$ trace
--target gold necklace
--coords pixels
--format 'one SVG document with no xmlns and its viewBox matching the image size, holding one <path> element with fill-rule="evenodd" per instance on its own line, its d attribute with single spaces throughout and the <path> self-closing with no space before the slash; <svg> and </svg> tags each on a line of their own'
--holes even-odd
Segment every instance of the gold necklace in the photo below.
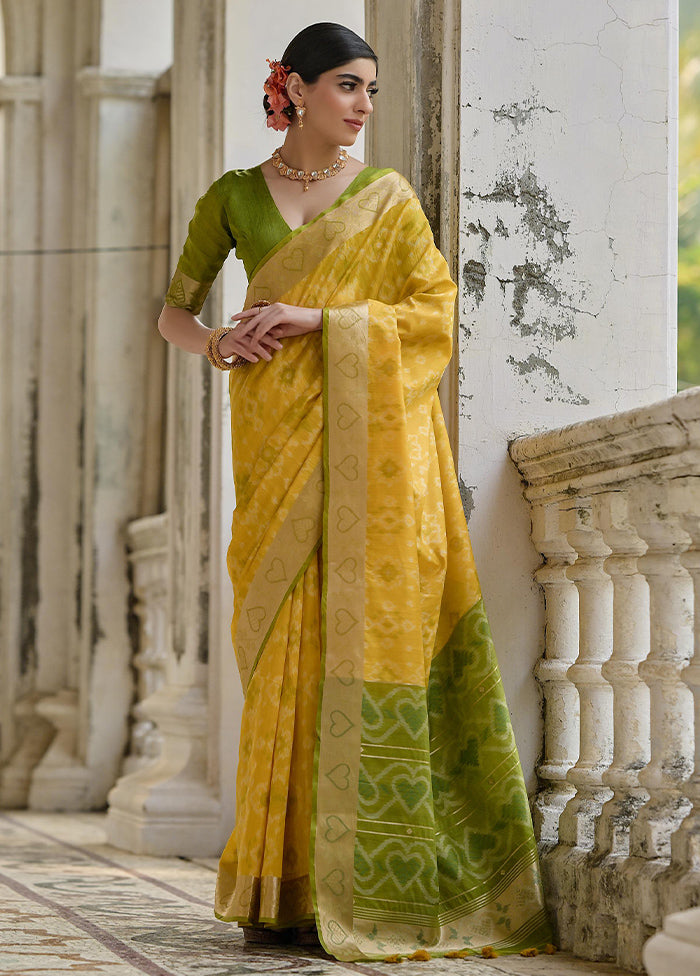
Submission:
<svg viewBox="0 0 700 976">
<path fill-rule="evenodd" d="M 348 158 L 348 152 L 342 148 L 336 160 L 330 167 L 320 170 L 308 171 L 291 168 L 285 163 L 280 154 L 280 147 L 273 152 L 272 157 L 272 165 L 276 167 L 282 176 L 286 177 L 293 180 L 304 180 L 304 191 L 308 190 L 309 182 L 321 180 L 337 175 L 345 166 Z"/>
</svg>

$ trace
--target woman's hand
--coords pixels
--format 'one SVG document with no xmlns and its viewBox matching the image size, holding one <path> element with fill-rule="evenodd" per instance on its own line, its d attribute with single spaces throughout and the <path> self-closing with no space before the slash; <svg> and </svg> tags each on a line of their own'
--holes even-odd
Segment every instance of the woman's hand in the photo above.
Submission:
<svg viewBox="0 0 700 976">
<path fill-rule="evenodd" d="M 279 339 L 301 335 L 314 331 L 321 331 L 323 310 L 289 305 L 277 302 L 266 306 L 244 310 L 231 316 L 232 321 L 239 320 L 234 331 L 224 336 L 219 343 L 219 350 L 225 358 L 237 353 L 252 362 L 257 362 L 258 358 L 271 359 L 271 350 L 282 348 Z"/>
</svg>

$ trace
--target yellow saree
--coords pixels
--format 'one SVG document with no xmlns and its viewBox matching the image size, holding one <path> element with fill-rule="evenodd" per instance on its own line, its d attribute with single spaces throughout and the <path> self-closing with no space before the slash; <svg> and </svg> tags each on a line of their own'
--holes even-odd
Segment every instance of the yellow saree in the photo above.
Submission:
<svg viewBox="0 0 700 976">
<path fill-rule="evenodd" d="M 287 340 L 273 358 L 230 373 L 233 457 L 236 500 L 228 562 L 236 600 L 231 632 L 245 694 L 237 784 L 237 819 L 219 866 L 215 911 L 220 919 L 282 927 L 315 920 L 324 947 L 340 960 L 378 959 L 423 949 L 434 955 L 489 945 L 504 953 L 551 942 L 525 788 L 484 607 L 437 393 L 438 383 L 451 355 L 455 288 L 415 194 L 401 175 L 391 170 L 284 240 L 259 264 L 249 283 L 245 307 L 260 299 L 324 309 L 323 332 Z"/>
</svg>

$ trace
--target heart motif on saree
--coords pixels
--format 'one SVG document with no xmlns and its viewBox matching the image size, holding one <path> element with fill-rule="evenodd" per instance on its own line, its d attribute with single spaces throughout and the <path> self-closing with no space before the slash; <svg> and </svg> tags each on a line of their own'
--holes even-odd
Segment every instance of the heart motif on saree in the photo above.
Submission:
<svg viewBox="0 0 700 976">
<path fill-rule="evenodd" d="M 361 416 L 348 404 L 342 401 L 337 408 L 337 426 L 344 431 L 350 428 Z"/>
<path fill-rule="evenodd" d="M 404 727 L 414 739 L 419 735 L 424 728 L 427 716 L 425 708 L 420 706 L 415 706 L 409 701 L 405 701 L 398 705 L 397 711 L 401 722 Z"/>
<path fill-rule="evenodd" d="M 336 363 L 337 368 L 348 378 L 357 378 L 359 370 L 358 371 L 359 361 L 358 356 L 354 353 L 348 353 Z"/>
<path fill-rule="evenodd" d="M 358 459 L 356 455 L 347 455 L 339 464 L 335 465 L 335 469 L 347 480 L 353 481 L 357 479 L 358 475 Z"/>
<path fill-rule="evenodd" d="M 308 541 L 312 534 L 316 526 L 315 520 L 310 517 L 301 517 L 293 520 L 292 523 L 294 534 L 298 542 L 302 543 Z"/>
<path fill-rule="evenodd" d="M 330 241 L 345 231 L 346 227 L 344 222 L 337 220 L 329 220 L 325 222 L 324 231 L 324 236 L 326 241 Z"/>
<path fill-rule="evenodd" d="M 287 577 L 284 564 L 279 557 L 274 557 L 265 575 L 267 581 L 272 584 L 284 581 L 286 581 Z"/>
<path fill-rule="evenodd" d="M 404 891 L 416 880 L 423 866 L 421 859 L 415 856 L 407 857 L 397 853 L 391 856 L 388 860 L 388 866 L 394 879 L 401 890 Z"/>
<path fill-rule="evenodd" d="M 339 840 L 348 833 L 349 829 L 343 821 L 336 815 L 331 815 L 326 818 L 326 829 L 323 837 L 329 842 L 333 843 Z"/>
<path fill-rule="evenodd" d="M 342 791 L 347 790 L 349 786 L 350 772 L 350 767 L 345 763 L 340 763 L 332 769 L 326 774 L 326 778 L 338 789 Z"/>
<path fill-rule="evenodd" d="M 340 637 L 345 635 L 357 624 L 357 620 L 346 608 L 339 608 L 335 614 L 335 631 Z"/>
<path fill-rule="evenodd" d="M 264 607 L 259 606 L 257 607 L 249 608 L 247 612 L 248 621 L 251 628 L 254 632 L 258 632 L 262 622 L 267 617 L 267 612 Z"/>
<path fill-rule="evenodd" d="M 340 578 L 347 584 L 352 584 L 356 582 L 356 560 L 352 557 L 347 557 L 337 568 L 335 571 Z"/>
<path fill-rule="evenodd" d="M 359 517 L 347 506 L 343 505 L 339 507 L 337 514 L 337 530 L 344 533 L 348 531 L 359 521 Z"/>
<path fill-rule="evenodd" d="M 346 939 L 346 933 L 336 920 L 331 919 L 326 926 L 327 939 L 337 945 L 342 944 Z"/>
<path fill-rule="evenodd" d="M 369 194 L 358 202 L 359 208 L 375 213 L 377 212 L 379 205 L 379 194 L 375 191 Z"/>
<path fill-rule="evenodd" d="M 428 794 L 429 790 L 428 784 L 423 780 L 411 780 L 405 776 L 394 780 L 393 787 L 406 808 L 411 812 L 415 811 L 417 807 L 421 804 Z"/>
<path fill-rule="evenodd" d="M 350 659 L 345 659 L 336 666 L 331 672 L 337 679 L 340 684 L 346 687 L 352 685 L 355 679 L 354 675 L 355 673 L 354 663 Z"/>
<path fill-rule="evenodd" d="M 282 264 L 285 269 L 292 271 L 298 271 L 302 270 L 304 263 L 304 251 L 300 248 L 295 248 L 292 252 L 283 259 Z"/>
<path fill-rule="evenodd" d="M 345 873 L 340 869 L 335 867 L 323 880 L 324 882 L 332 893 L 337 896 L 342 896 L 345 892 L 345 887 L 344 883 L 345 879 Z"/>
<path fill-rule="evenodd" d="M 339 738 L 346 734 L 350 729 L 354 728 L 354 724 L 341 710 L 334 710 L 330 716 L 331 720 L 329 732 L 336 738 Z"/>
<path fill-rule="evenodd" d="M 360 314 L 353 309 L 344 309 L 339 312 L 337 316 L 337 320 L 339 327 L 345 330 L 354 326 L 360 318 Z"/>
</svg>

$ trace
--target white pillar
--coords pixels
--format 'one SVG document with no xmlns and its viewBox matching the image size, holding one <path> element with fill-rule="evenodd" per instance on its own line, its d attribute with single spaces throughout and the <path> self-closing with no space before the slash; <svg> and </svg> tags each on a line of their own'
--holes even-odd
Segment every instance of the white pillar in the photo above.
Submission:
<svg viewBox="0 0 700 976">
<path fill-rule="evenodd" d="M 0 295 L 5 323 L 0 334 L 0 463 L 3 474 L 0 480 L 0 601 L 0 765 L 0 806 L 23 806 L 26 802 L 32 769 L 50 742 L 52 729 L 33 709 L 36 698 L 39 535 L 38 526 L 39 483 L 38 434 L 41 305 L 40 298 L 42 232 L 41 228 L 42 134 L 44 79 L 39 75 L 9 75 L 0 79 L 0 110 L 5 156 L 0 162 L 4 206 L 0 242 Z"/>
<path fill-rule="evenodd" d="M 667 916 L 664 920 L 663 929 L 646 942 L 643 953 L 643 960 L 649 976 L 696 976 L 700 970 L 700 907 Z"/>
<path fill-rule="evenodd" d="M 220 567 L 212 567 L 210 546 L 218 540 L 220 499 L 221 381 L 204 357 L 197 357 L 170 346 L 168 350 L 168 416 L 166 506 L 168 514 L 168 627 L 166 677 L 164 685 L 141 703 L 141 713 L 156 724 L 163 744 L 159 760 L 121 778 L 109 794 L 108 835 L 111 843 L 140 853 L 161 854 L 215 855 L 221 851 L 221 810 L 209 755 L 214 727 L 208 704 L 208 649 L 219 641 L 218 603 L 209 601 Z M 196 199 L 222 171 L 225 16 L 225 0 L 176 0 L 172 81 L 172 254 L 179 254 Z M 215 286 L 203 312 L 204 320 L 213 325 L 221 320 L 220 289 Z"/>
</svg>

